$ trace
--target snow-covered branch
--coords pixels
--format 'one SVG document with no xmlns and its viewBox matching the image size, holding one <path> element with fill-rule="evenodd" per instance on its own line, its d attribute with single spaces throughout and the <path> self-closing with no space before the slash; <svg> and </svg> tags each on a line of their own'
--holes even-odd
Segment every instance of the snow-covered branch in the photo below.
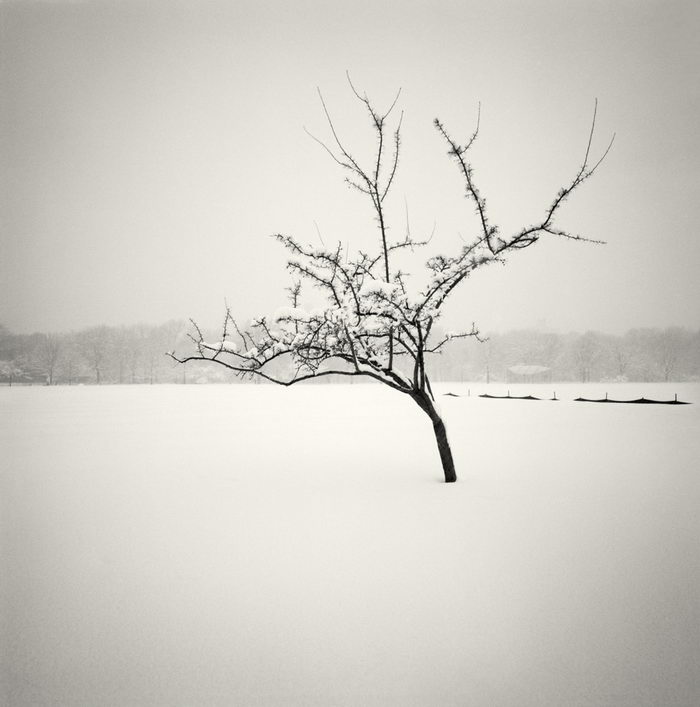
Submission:
<svg viewBox="0 0 700 707">
<path fill-rule="evenodd" d="M 340 138 L 320 89 L 318 93 L 333 141 L 330 145 L 310 134 L 345 172 L 348 184 L 369 198 L 379 230 L 376 251 L 347 253 L 340 242 L 332 249 L 304 244 L 292 236 L 278 233 L 273 236 L 288 252 L 287 267 L 294 279 L 288 290 L 288 304 L 270 315 L 252 320 L 246 328 L 238 325 L 227 305 L 221 333 L 211 342 L 194 321 L 190 338 L 196 348 L 193 354 L 182 357 L 170 352 L 173 359 L 182 363 L 193 360 L 214 362 L 242 376 L 255 376 L 286 386 L 316 378 L 332 376 L 368 377 L 410 396 L 431 419 L 448 482 L 456 479 L 444 425 L 435 405 L 427 368 L 427 355 L 440 354 L 450 341 L 470 337 L 483 341 L 475 324 L 465 331 L 438 333 L 442 306 L 455 288 L 475 270 L 493 263 L 503 263 L 507 254 L 534 244 L 544 233 L 576 240 L 589 240 L 554 225 L 555 215 L 574 190 L 593 175 L 610 150 L 612 140 L 600 159 L 591 165 L 589 161 L 597 114 L 597 102 L 583 162 L 573 179 L 559 190 L 539 223 L 522 228 L 506 239 L 489 219 L 486 202 L 478 188 L 467 155 L 479 134 L 480 108 L 475 129 L 464 145 L 456 142 L 437 118 L 434 125 L 449 147 L 448 155 L 457 165 L 464 181 L 467 198 L 474 203 L 480 232 L 454 255 L 435 254 L 425 262 L 425 280 L 416 289 L 409 288 L 408 275 L 392 263 L 398 253 L 426 246 L 430 240 L 418 241 L 411 236 L 407 208 L 405 238 L 390 243 L 385 201 L 395 180 L 401 151 L 402 112 L 390 140 L 387 120 L 398 102 L 400 91 L 384 113 L 377 111 L 367 96 L 356 89 L 348 75 L 351 91 L 369 113 L 376 149 L 370 166 L 362 166 Z M 304 284 L 320 291 L 322 303 L 312 309 L 304 306 Z"/>
</svg>

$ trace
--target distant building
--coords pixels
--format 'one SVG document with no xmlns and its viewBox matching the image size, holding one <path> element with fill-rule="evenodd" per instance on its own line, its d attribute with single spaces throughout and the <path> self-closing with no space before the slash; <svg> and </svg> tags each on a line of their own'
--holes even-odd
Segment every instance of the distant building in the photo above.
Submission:
<svg viewBox="0 0 700 707">
<path fill-rule="evenodd" d="M 521 383 L 548 383 L 552 381 L 552 371 L 550 367 L 538 365 L 519 364 L 510 367 L 506 369 L 506 382 Z"/>
</svg>

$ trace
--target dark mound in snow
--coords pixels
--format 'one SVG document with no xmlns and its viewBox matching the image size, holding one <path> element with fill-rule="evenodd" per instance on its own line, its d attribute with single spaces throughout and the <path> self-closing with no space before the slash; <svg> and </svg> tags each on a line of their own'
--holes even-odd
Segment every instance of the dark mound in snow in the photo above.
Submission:
<svg viewBox="0 0 700 707">
<path fill-rule="evenodd" d="M 692 403 L 676 400 L 678 399 L 664 401 L 649 399 L 643 397 L 631 400 L 618 400 L 610 399 L 606 397 L 603 399 L 588 399 L 580 397 L 575 399 L 576 402 L 610 403 L 627 404 L 651 404 L 674 405 L 683 405 L 690 404 Z"/>
</svg>

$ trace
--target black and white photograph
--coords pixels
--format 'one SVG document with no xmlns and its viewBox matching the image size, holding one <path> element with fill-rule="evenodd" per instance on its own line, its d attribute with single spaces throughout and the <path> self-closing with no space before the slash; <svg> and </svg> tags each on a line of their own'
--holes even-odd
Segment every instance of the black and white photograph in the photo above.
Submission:
<svg viewBox="0 0 700 707">
<path fill-rule="evenodd" d="M 696 707 L 700 701 L 700 4 L 684 0 L 0 0 L 0 704 L 9 707 Z"/>
</svg>

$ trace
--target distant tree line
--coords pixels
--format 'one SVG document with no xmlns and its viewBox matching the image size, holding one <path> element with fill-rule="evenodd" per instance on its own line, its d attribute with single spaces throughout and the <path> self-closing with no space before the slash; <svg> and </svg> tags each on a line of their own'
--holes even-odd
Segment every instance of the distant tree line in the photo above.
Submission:
<svg viewBox="0 0 700 707">
<path fill-rule="evenodd" d="M 472 381 L 495 382 L 539 380 L 592 382 L 597 381 L 700 381 L 700 332 L 677 327 L 631 329 L 621 336 L 594 332 L 562 334 L 529 329 L 490 334 L 484 343 L 469 339 L 452 341 L 433 362 L 434 379 L 444 381 Z M 0 385 L 39 385 L 205 383 L 233 382 L 237 380 L 232 373 L 218 366 L 192 362 L 179 366 L 165 354 L 184 342 L 189 327 L 185 321 L 173 321 L 160 325 L 138 325 L 118 327 L 99 326 L 66 333 L 14 334 L 0 323 Z"/>
<path fill-rule="evenodd" d="M 632 329 L 621 335 L 611 335 L 593 331 L 565 334 L 532 330 L 519 330 L 491 334 L 483 345 L 473 341 L 455 342 L 448 353 L 435 363 L 439 380 L 502 381 L 517 381 L 540 380 L 583 382 L 604 381 L 687 381 L 700 380 L 700 332 L 677 327 Z M 528 368 L 541 371 L 528 376 Z"/>
<path fill-rule="evenodd" d="M 220 373 L 193 366 L 179 367 L 165 354 L 180 342 L 186 329 L 186 322 L 172 321 L 160 326 L 138 325 L 117 327 L 97 326 L 66 333 L 52 333 L 14 334 L 0 324 L 0 384 L 15 385 L 143 384 L 229 381 L 229 377 Z"/>
</svg>

